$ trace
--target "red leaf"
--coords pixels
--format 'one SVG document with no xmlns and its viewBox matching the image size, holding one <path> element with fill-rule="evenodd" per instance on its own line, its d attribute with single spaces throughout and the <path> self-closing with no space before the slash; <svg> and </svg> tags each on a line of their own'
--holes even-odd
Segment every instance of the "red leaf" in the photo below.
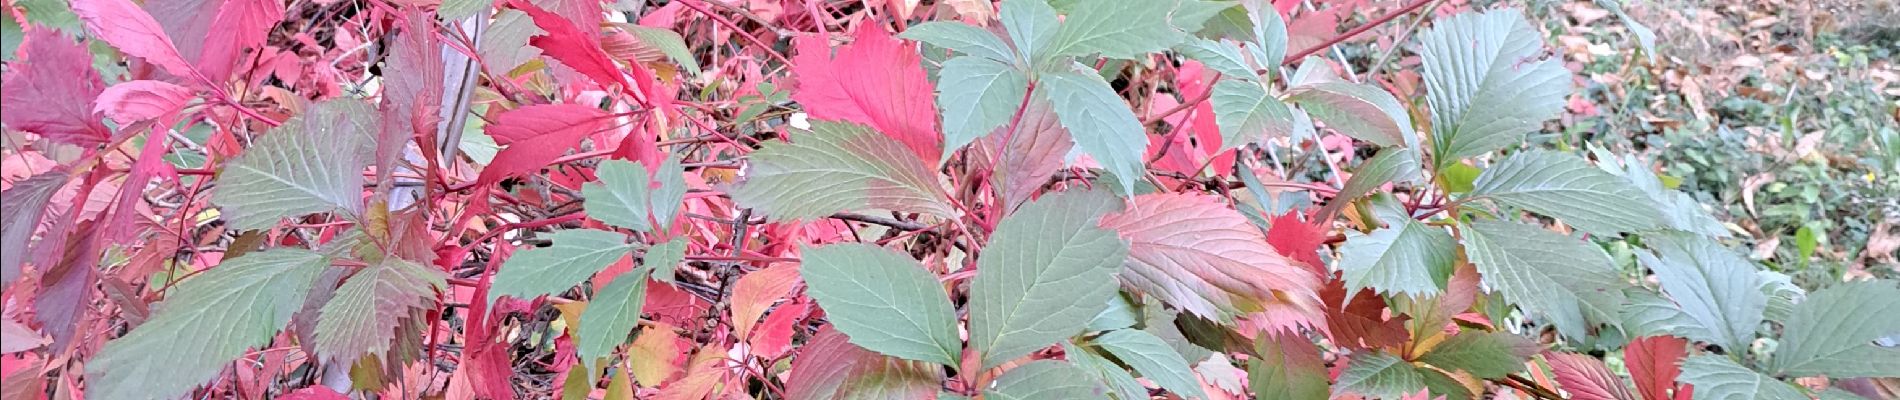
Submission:
<svg viewBox="0 0 1900 400">
<path fill-rule="evenodd" d="M 1572 353 L 1546 352 L 1545 357 L 1556 375 L 1556 379 L 1561 387 L 1577 400 L 1635 400 L 1634 396 L 1624 384 L 1602 361 L 1590 356 Z"/>
<path fill-rule="evenodd" d="M 941 137 L 935 126 L 937 119 L 933 88 L 921 66 L 921 59 L 914 45 L 900 42 L 878 26 L 865 26 L 856 33 L 853 43 L 843 46 L 833 58 L 825 37 L 802 36 L 794 40 L 798 53 L 793 60 L 792 74 L 797 77 L 793 99 L 806 107 L 811 116 L 818 119 L 851 121 L 866 124 L 903 143 L 920 157 L 934 165 L 941 155 Z"/>
<path fill-rule="evenodd" d="M 1387 307 L 1384 299 L 1368 290 L 1359 290 L 1350 301 L 1346 303 L 1346 290 L 1342 280 L 1334 279 L 1329 281 L 1318 294 L 1326 308 L 1327 334 L 1339 346 L 1357 349 L 1376 348 L 1403 344 L 1410 338 L 1404 323 L 1410 318 L 1401 314 L 1389 320 L 1383 316 Z"/>
<path fill-rule="evenodd" d="M 508 147 L 499 151 L 491 163 L 482 169 L 478 182 L 483 185 L 496 183 L 509 176 L 535 171 L 575 147 L 590 134 L 603 130 L 610 115 L 596 108 L 576 105 L 534 105 L 504 112 L 497 116 L 494 124 L 487 126 L 486 131 L 497 143 Z"/>
<path fill-rule="evenodd" d="M 1130 242 L 1128 266 L 1120 275 L 1124 281 L 1135 288 L 1193 313 L 1212 319 L 1265 312 L 1274 325 L 1261 328 L 1273 329 L 1314 322 L 1320 317 L 1318 298 L 1313 291 L 1320 279 L 1274 251 L 1262 233 L 1237 212 L 1223 204 L 1218 197 L 1200 194 L 1167 193 L 1144 195 L 1132 199 L 1127 210 L 1103 217 L 1101 224 Z"/>
<path fill-rule="evenodd" d="M 54 141 L 84 146 L 92 146 L 104 143 L 112 136 L 90 104 L 105 87 L 100 75 L 92 68 L 92 57 L 85 47 L 51 29 L 33 29 L 23 47 L 23 57 L 10 65 L 0 86 L 0 97 L 5 105 L 5 112 L 0 113 L 0 121 L 10 129 L 36 133 Z"/>
<path fill-rule="evenodd" d="M 997 185 L 1001 191 L 1003 205 L 993 209 L 999 213 L 1012 209 L 1033 197 L 1063 166 L 1065 157 L 1073 148 L 1073 141 L 1067 129 L 1061 126 L 1048 101 L 1032 100 L 1025 109 L 1016 132 L 1012 135 L 992 134 L 979 139 L 978 144 L 987 148 L 997 148 L 999 142 L 1006 140 L 1001 162 L 994 168 Z M 1010 129 L 1006 126 L 997 129 Z"/>
<path fill-rule="evenodd" d="M 790 303 L 780 307 L 768 315 L 765 320 L 752 334 L 748 341 L 754 354 L 769 359 L 775 359 L 785 354 L 789 350 L 794 331 L 793 326 L 807 315 L 811 306 L 807 303 Z"/>
<path fill-rule="evenodd" d="M 741 276 L 732 291 L 731 309 L 734 334 L 740 337 L 747 337 L 759 319 L 775 302 L 784 297 L 795 287 L 802 282 L 799 275 L 798 264 L 782 263 Z"/>
<path fill-rule="evenodd" d="M 1304 221 L 1292 210 L 1287 213 L 1274 217 L 1266 234 L 1268 242 L 1280 253 L 1301 262 L 1308 269 L 1321 276 L 1326 275 L 1324 262 L 1320 260 L 1317 253 L 1320 246 L 1326 239 L 1326 230 L 1323 226 Z"/>
<path fill-rule="evenodd" d="M 112 209 L 111 217 L 106 220 L 105 233 L 106 239 L 112 243 L 129 244 L 144 230 L 134 224 L 135 218 L 138 214 L 138 206 L 144 205 L 143 196 L 147 185 L 142 183 L 152 181 L 154 177 L 166 180 L 176 179 L 176 168 L 162 156 L 171 149 L 167 144 L 168 136 L 155 132 L 147 136 L 146 142 L 137 159 L 131 166 L 124 182 L 136 182 L 136 184 L 122 184 Z"/>
<path fill-rule="evenodd" d="M 508 4 L 528 14 L 546 34 L 531 37 L 530 44 L 543 50 L 544 54 L 588 77 L 603 87 L 619 83 L 624 90 L 634 87 L 623 76 L 618 67 L 601 48 L 597 32 L 598 26 L 585 27 L 595 32 L 587 32 L 561 16 L 538 7 L 524 0 L 510 0 Z"/>
<path fill-rule="evenodd" d="M 1635 384 L 1645 400 L 1670 400 L 1672 389 L 1678 395 L 1689 390 L 1687 385 L 1678 388 L 1675 381 L 1680 373 L 1679 363 L 1686 355 L 1687 341 L 1673 336 L 1650 336 L 1632 340 L 1625 350 L 1626 365 Z"/>
<path fill-rule="evenodd" d="M 930 363 L 897 359 L 879 354 L 851 344 L 845 336 L 827 325 L 801 348 L 800 355 L 794 359 L 790 375 L 786 380 L 787 397 L 794 399 L 817 399 L 848 398 L 848 394 L 883 393 L 887 398 L 934 399 L 940 387 L 943 374 L 940 367 Z"/>
<path fill-rule="evenodd" d="M 257 48 L 265 42 L 272 28 L 285 18 L 284 2 L 277 0 L 226 0 L 220 8 L 211 26 L 215 31 L 204 38 L 205 43 L 197 59 L 197 64 L 203 74 L 212 82 L 222 82 L 228 78 L 245 54 L 244 50 Z"/>
<path fill-rule="evenodd" d="M 1167 146 L 1167 154 L 1154 162 L 1156 168 L 1196 176 L 1204 165 L 1217 172 L 1232 171 L 1236 152 L 1230 150 L 1217 155 L 1213 152 L 1223 146 L 1223 136 L 1219 130 L 1212 102 L 1203 99 L 1189 109 L 1176 112 L 1164 118 L 1175 129 L 1167 134 L 1151 136 L 1146 156 L 1152 160 L 1162 148 L 1163 143 L 1171 139 L 1174 143 Z M 1205 70 L 1199 62 L 1188 60 L 1180 66 L 1177 80 L 1183 98 L 1191 99 L 1200 98 L 1211 88 L 1211 82 L 1203 79 Z M 1149 111 L 1155 115 L 1179 106 L 1171 97 L 1161 96 Z"/>
<path fill-rule="evenodd" d="M 279 398 L 281 400 L 346 400 L 350 398 L 322 385 L 313 385 L 292 392 Z"/>
<path fill-rule="evenodd" d="M 151 15 L 128 0 L 71 0 L 71 9 L 83 21 L 88 30 L 128 55 L 139 57 L 163 69 L 168 73 L 181 77 L 197 77 L 197 73 L 179 53 L 173 41 Z"/>
<path fill-rule="evenodd" d="M 103 114 L 122 124 L 168 116 L 181 108 L 195 96 L 191 90 L 168 82 L 149 80 L 136 80 L 113 85 L 102 92 L 95 101 L 94 112 Z"/>
</svg>

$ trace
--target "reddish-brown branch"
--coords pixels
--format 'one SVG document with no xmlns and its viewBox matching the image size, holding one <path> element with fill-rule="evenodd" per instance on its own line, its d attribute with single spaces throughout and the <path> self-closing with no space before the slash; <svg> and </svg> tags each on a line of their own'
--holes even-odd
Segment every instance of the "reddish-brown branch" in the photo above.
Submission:
<svg viewBox="0 0 1900 400">
<path fill-rule="evenodd" d="M 1328 39 L 1318 44 L 1289 55 L 1282 60 L 1282 65 L 1289 65 L 1310 55 L 1323 50 L 1335 44 L 1352 38 L 1392 20 L 1420 9 L 1433 2 L 1435 0 L 1414 0 L 1395 11 L 1381 16 L 1337 36 Z"/>
</svg>

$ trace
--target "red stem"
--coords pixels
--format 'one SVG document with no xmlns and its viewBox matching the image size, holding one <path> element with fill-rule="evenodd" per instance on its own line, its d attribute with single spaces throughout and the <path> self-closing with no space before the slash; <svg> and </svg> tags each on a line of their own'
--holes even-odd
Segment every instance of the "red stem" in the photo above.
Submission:
<svg viewBox="0 0 1900 400">
<path fill-rule="evenodd" d="M 1420 9 L 1433 2 L 1435 0 L 1414 0 L 1398 10 L 1376 18 L 1364 24 L 1349 30 L 1342 34 L 1326 40 L 1318 44 L 1289 55 L 1283 59 L 1281 65 L 1290 65 L 1314 53 L 1318 52 L 1338 43 L 1354 37 L 1362 33 L 1384 24 L 1400 16 L 1408 14 Z"/>
</svg>

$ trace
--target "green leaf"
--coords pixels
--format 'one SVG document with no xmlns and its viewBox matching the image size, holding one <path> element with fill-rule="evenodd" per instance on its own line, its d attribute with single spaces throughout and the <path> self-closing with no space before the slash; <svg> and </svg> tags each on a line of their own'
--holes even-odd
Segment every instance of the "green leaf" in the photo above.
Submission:
<svg viewBox="0 0 1900 400">
<path fill-rule="evenodd" d="M 1229 9 L 1239 8 L 1239 1 L 1207 0 L 1176 0 L 1176 8 L 1169 14 L 1169 23 L 1177 29 L 1183 32 L 1197 32 L 1203 30 L 1206 23 L 1218 14 Z"/>
<path fill-rule="evenodd" d="M 635 247 L 626 243 L 625 236 L 619 233 L 589 229 L 558 230 L 548 235 L 551 245 L 547 247 L 532 248 L 519 251 L 505 261 L 494 277 L 490 293 L 490 300 L 505 296 L 527 299 L 567 290 L 630 253 Z"/>
<path fill-rule="evenodd" d="M 984 390 L 984 399 L 1004 400 L 1074 399 L 1101 398 L 1105 393 L 1105 389 L 1080 368 L 1065 362 L 1045 359 L 1031 362 L 1012 369 L 996 379 L 993 387 Z"/>
<path fill-rule="evenodd" d="M 1544 316 L 1565 336 L 1575 340 L 1589 337 L 1590 321 L 1606 321 L 1618 315 L 1618 306 L 1623 303 L 1622 288 L 1629 286 L 1612 260 L 1600 247 L 1535 226 L 1514 222 L 1478 221 L 1464 225 L 1465 254 L 1477 267 L 1486 286 L 1502 293 L 1506 299 L 1530 314 Z"/>
<path fill-rule="evenodd" d="M 850 342 L 866 349 L 896 357 L 956 366 L 961 347 L 956 325 L 957 318 L 942 285 L 914 259 L 894 251 L 867 244 L 836 244 L 817 248 L 803 247 L 803 264 L 800 271 L 808 286 L 807 292 L 826 312 L 834 326 L 850 338 Z"/>
<path fill-rule="evenodd" d="M 1140 312 L 1125 296 L 1118 294 L 1109 298 L 1106 307 L 1088 322 L 1085 332 L 1098 332 L 1133 327 L 1142 319 Z"/>
<path fill-rule="evenodd" d="M 651 268 L 647 264 L 613 280 L 596 292 L 594 297 L 582 312 L 576 333 L 577 352 L 590 378 L 595 377 L 600 370 L 598 361 L 610 356 L 615 348 L 626 342 L 634 327 L 638 324 L 644 305 L 648 280 L 645 275 Z"/>
<path fill-rule="evenodd" d="M 212 201 L 221 206 L 224 218 L 235 228 L 245 230 L 270 228 L 283 218 L 341 210 L 357 216 L 362 212 L 363 170 L 368 157 L 362 151 L 378 128 L 377 114 L 371 106 L 359 100 L 335 100 L 319 104 L 302 116 L 290 120 L 254 141 L 248 150 L 226 165 L 216 179 L 218 190 L 213 192 Z"/>
<path fill-rule="evenodd" d="M 1059 121 L 1070 133 L 1077 146 L 1092 157 L 1118 179 L 1125 195 L 1132 195 L 1135 179 L 1143 168 L 1143 155 L 1147 142 L 1145 130 L 1124 100 L 1097 73 L 1076 63 L 1070 70 L 1044 73 L 1039 83 L 1040 91 L 1053 105 Z M 1089 7 L 1094 8 L 1122 8 L 1118 7 Z"/>
<path fill-rule="evenodd" d="M 951 153 L 1007 124 L 1023 104 L 1028 87 L 1028 78 L 1011 66 L 990 60 L 968 56 L 954 58 L 944 63 L 938 83 L 938 103 L 942 105 L 945 140 L 942 162 L 948 162 Z"/>
<path fill-rule="evenodd" d="M 1317 82 L 1298 86 L 1289 91 L 1288 101 L 1299 105 L 1314 119 L 1322 122 L 1343 134 L 1381 146 L 1398 146 L 1415 147 L 1417 141 L 1409 115 L 1397 99 L 1388 92 L 1377 87 L 1346 82 Z"/>
<path fill-rule="evenodd" d="M 1522 140 L 1524 134 L 1540 129 L 1542 121 L 1555 117 L 1562 109 L 1571 90 L 1570 73 L 1557 57 L 1543 58 L 1542 34 L 1530 25 L 1515 8 L 1479 13 L 1464 13 L 1435 22 L 1433 28 L 1420 34 L 1421 55 L 1428 102 L 1432 111 L 1434 155 L 1440 166 L 1468 157 L 1484 154 Z"/>
<path fill-rule="evenodd" d="M 459 21 L 468 18 L 488 9 L 493 3 L 492 1 L 476 0 L 443 0 L 437 11 L 438 16 L 445 21 Z"/>
<path fill-rule="evenodd" d="M 1051 49 L 1051 56 L 1082 56 L 1098 53 L 1107 58 L 1135 59 L 1146 54 L 1166 49 L 1182 39 L 1184 34 L 1171 25 L 1169 19 L 1176 4 L 1170 1 L 1109 2 L 1105 0 L 1095 0 L 1088 4 L 1077 4 L 1059 29 Z"/>
<path fill-rule="evenodd" d="M 38 27 L 52 28 L 71 35 L 87 35 L 78 18 L 70 8 L 70 0 L 19 0 L 13 2 L 14 6 L 20 7 L 26 23 Z"/>
<path fill-rule="evenodd" d="M 1744 351 L 1753 340 L 1767 303 L 1767 297 L 1761 290 L 1755 265 L 1742 256 L 1710 240 L 1685 234 L 1662 234 L 1644 237 L 1644 242 L 1658 253 L 1636 252 L 1637 257 L 1656 274 L 1663 290 L 1700 329 L 1693 330 L 1687 338 L 1716 344 L 1733 352 Z"/>
<path fill-rule="evenodd" d="M 1632 184 L 1644 192 L 1657 205 L 1665 226 L 1672 229 L 1696 233 L 1713 237 L 1726 237 L 1730 235 L 1726 227 L 1703 209 L 1702 205 L 1687 194 L 1667 188 L 1656 174 L 1650 169 L 1648 161 L 1639 158 L 1632 154 L 1621 158 L 1620 168 L 1615 162 L 1604 162 L 1600 160 L 1618 160 L 1615 155 L 1594 149 L 1600 168 L 1628 179 Z"/>
<path fill-rule="evenodd" d="M 1526 338 L 1506 332 L 1484 332 L 1468 331 L 1449 338 L 1418 359 L 1423 362 L 1448 370 L 1461 370 L 1483 379 L 1499 379 L 1515 372 L 1522 371 L 1527 358 L 1539 351 L 1539 345 Z"/>
<path fill-rule="evenodd" d="M 1900 332 L 1900 289 L 1891 281 L 1861 281 L 1848 283 L 1813 292 L 1806 301 L 1796 305 L 1791 317 L 1786 321 L 1778 350 L 1774 354 L 1773 369 L 1777 375 L 1794 376 L 1812 376 L 1825 375 L 1830 378 L 1883 377 L 1900 376 L 1900 348 L 1874 345 L 1874 340 Z"/>
<path fill-rule="evenodd" d="M 1340 373 L 1337 382 L 1333 388 L 1335 395 L 1346 393 L 1355 393 L 1371 398 L 1381 398 L 1394 399 L 1417 393 L 1426 389 L 1423 377 L 1415 367 L 1401 358 L 1382 352 L 1375 351 L 1353 355 L 1344 371 Z"/>
<path fill-rule="evenodd" d="M 1809 398 L 1795 387 L 1737 364 L 1724 356 L 1705 354 L 1686 358 L 1681 363 L 1681 373 L 1677 379 L 1681 383 L 1694 385 L 1692 399 L 1697 400 L 1804 400 Z"/>
<path fill-rule="evenodd" d="M 1489 198 L 1499 203 L 1528 210 L 1560 219 L 1565 223 L 1592 234 L 1614 236 L 1620 233 L 1647 230 L 1657 227 L 1662 216 L 1644 193 L 1626 180 L 1593 167 L 1585 160 L 1574 155 L 1544 151 L 1529 151 L 1516 154 L 1484 171 L 1467 197 Z"/>
<path fill-rule="evenodd" d="M 15 54 L 24 41 L 25 34 L 21 25 L 15 18 L 12 12 L 0 13 L 0 60 L 8 61 L 12 61 L 16 58 Z"/>
<path fill-rule="evenodd" d="M 1238 46 L 1227 42 L 1189 37 L 1180 44 L 1175 46 L 1175 50 L 1192 59 L 1199 61 L 1209 68 L 1221 73 L 1223 77 L 1234 79 L 1252 81 L 1259 78 L 1248 65 Z"/>
<path fill-rule="evenodd" d="M 1675 303 L 1648 289 L 1636 287 L 1628 287 L 1624 292 L 1627 300 L 1620 310 L 1621 325 L 1628 337 L 1667 335 L 1685 337 L 1706 337 L 1710 335 L 1678 308 Z"/>
<path fill-rule="evenodd" d="M 601 162 L 595 171 L 599 181 L 583 184 L 583 204 L 590 217 L 613 226 L 644 232 L 655 231 L 651 221 L 656 221 L 662 226 L 669 226 L 675 211 L 684 198 L 686 189 L 678 156 L 671 156 L 663 163 L 658 170 L 650 174 L 648 169 L 638 161 L 608 160 Z M 654 185 L 656 178 L 660 186 L 657 190 Z"/>
<path fill-rule="evenodd" d="M 1390 220 L 1393 226 L 1376 230 L 1369 235 L 1348 230 L 1346 243 L 1339 249 L 1342 255 L 1339 264 L 1350 294 L 1369 287 L 1382 294 L 1432 295 L 1441 292 L 1453 271 L 1457 241 L 1442 228 L 1427 225 L 1401 216 Z"/>
<path fill-rule="evenodd" d="M 1477 398 L 1459 381 L 1442 371 L 1428 368 L 1418 368 L 1429 394 L 1435 397 L 1442 396 L 1448 399 L 1472 399 Z"/>
<path fill-rule="evenodd" d="M 668 283 L 675 283 L 675 272 L 679 264 L 684 260 L 688 239 L 683 236 L 649 247 L 641 264 L 647 266 L 651 269 L 651 277 L 655 280 Z"/>
<path fill-rule="evenodd" d="M 1000 222 L 977 264 L 978 272 L 971 282 L 969 308 L 971 344 L 981 353 L 984 368 L 994 367 L 1082 332 L 1087 322 L 1103 311 L 1117 290 L 1116 274 L 1127 251 L 1127 245 L 1112 232 L 1097 226 L 1101 216 L 1119 207 L 1119 200 L 1105 192 L 1064 191 L 1033 201 Z"/>
<path fill-rule="evenodd" d="M 1147 388 L 1137 381 L 1134 376 L 1120 366 L 1105 358 L 1068 341 L 1063 341 L 1062 345 L 1065 357 L 1069 362 L 1082 369 L 1096 374 L 1111 392 L 1116 400 L 1141 400 L 1150 398 Z"/>
<path fill-rule="evenodd" d="M 1035 60 L 1035 64 L 1039 64 L 1049 56 L 1045 53 L 1058 33 L 1059 21 L 1056 10 L 1045 0 L 1005 0 L 1000 7 L 1000 20 L 1016 50 L 1018 60 Z"/>
<path fill-rule="evenodd" d="M 811 121 L 812 130 L 792 133 L 791 142 L 769 141 L 749 156 L 750 170 L 746 181 L 730 189 L 729 193 L 736 202 L 778 220 L 795 220 L 825 217 L 837 212 L 873 209 L 931 214 L 946 218 L 956 216 L 934 171 L 901 143 L 864 125 L 827 121 Z"/>
<path fill-rule="evenodd" d="M 1445 190 L 1451 193 L 1461 194 L 1470 192 L 1474 187 L 1474 182 L 1482 173 L 1482 169 L 1465 164 L 1457 163 L 1440 167 L 1437 174 L 1442 183 Z"/>
<path fill-rule="evenodd" d="M 1186 398 L 1206 398 L 1207 394 L 1203 392 L 1187 361 L 1167 344 L 1155 336 L 1139 330 L 1124 329 L 1110 332 L 1095 339 L 1094 343 L 1098 345 L 1145 377 L 1178 396 Z"/>
<path fill-rule="evenodd" d="M 530 45 L 529 41 L 532 36 L 545 35 L 545 31 L 536 26 L 531 18 L 521 10 L 505 9 L 497 13 L 493 22 L 478 44 L 478 53 L 489 68 L 491 73 L 505 74 L 542 55 L 541 49 Z"/>
<path fill-rule="evenodd" d="M 1328 372 L 1317 347 L 1305 337 L 1295 332 L 1283 331 L 1274 333 L 1262 333 L 1255 337 L 1255 349 L 1260 356 L 1248 361 L 1248 375 L 1250 389 L 1258 399 L 1292 400 L 1325 400 L 1328 396 Z"/>
<path fill-rule="evenodd" d="M 935 21 L 912 26 L 900 35 L 901 38 L 918 41 L 966 54 L 1006 63 L 1014 62 L 1013 50 L 998 37 L 981 28 L 958 22 Z"/>
<path fill-rule="evenodd" d="M 1219 150 L 1234 149 L 1256 141 L 1291 135 L 1293 120 L 1290 109 L 1277 98 L 1270 95 L 1260 83 L 1235 80 L 1221 80 L 1213 85 L 1210 99 L 1224 140 Z"/>
<path fill-rule="evenodd" d="M 1408 148 L 1388 148 L 1382 150 L 1375 156 L 1365 161 L 1346 183 L 1342 189 L 1322 209 L 1319 214 L 1323 218 L 1334 215 L 1359 197 L 1369 194 L 1388 183 L 1397 182 L 1415 182 L 1421 173 L 1419 168 L 1420 158 L 1416 150 Z"/>
<path fill-rule="evenodd" d="M 154 306 L 151 318 L 123 337 L 107 342 L 99 354 L 86 364 L 88 397 L 102 399 L 180 398 L 186 395 L 191 389 L 217 376 L 232 361 L 244 355 L 247 349 L 267 344 L 301 307 L 316 278 L 329 265 L 329 260 L 319 253 L 298 249 L 273 249 L 230 259 L 172 287 L 168 298 Z"/>
<path fill-rule="evenodd" d="M 315 350 L 325 361 L 349 365 L 365 354 L 380 356 L 389 349 L 398 332 L 398 321 L 420 311 L 434 309 L 435 294 L 446 287 L 446 276 L 442 271 L 390 256 L 351 275 L 336 291 L 317 316 L 315 331 Z"/>
<path fill-rule="evenodd" d="M 621 23 L 616 25 L 622 30 L 633 36 L 641 47 L 654 49 L 665 55 L 671 60 L 681 66 L 692 75 L 699 75 L 702 71 L 690 49 L 678 33 L 667 29 L 649 27 L 632 24 Z"/>
<path fill-rule="evenodd" d="M 1252 47 L 1255 51 L 1256 62 L 1269 71 L 1268 77 L 1280 74 L 1280 66 L 1286 57 L 1289 33 L 1286 23 L 1278 11 L 1259 13 L 1248 13 L 1258 16 L 1259 23 L 1254 25 L 1253 33 L 1256 46 Z"/>
</svg>

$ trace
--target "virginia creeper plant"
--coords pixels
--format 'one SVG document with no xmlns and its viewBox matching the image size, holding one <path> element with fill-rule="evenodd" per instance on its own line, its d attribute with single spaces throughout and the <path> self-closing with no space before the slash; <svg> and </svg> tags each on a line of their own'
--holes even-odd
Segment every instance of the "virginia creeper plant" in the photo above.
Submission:
<svg viewBox="0 0 1900 400">
<path fill-rule="evenodd" d="M 1377 398 L 1792 399 L 1853 397 L 1830 383 L 1900 375 L 1900 284 L 1876 280 L 1837 283 L 1809 292 L 1727 246 L 1731 232 L 1640 157 L 1539 136 L 1575 88 L 1572 71 L 1552 55 L 1541 27 L 1513 4 L 1250 1 L 1171 0 L 725 1 L 460 0 L 21 0 L 5 2 L 4 391 L 7 398 L 402 398 L 921 399 Z M 1343 63 L 1334 46 L 1378 37 L 1386 52 L 1371 63 Z M 1345 15 L 1345 23 L 1319 38 L 1296 35 L 1287 19 Z"/>
</svg>

